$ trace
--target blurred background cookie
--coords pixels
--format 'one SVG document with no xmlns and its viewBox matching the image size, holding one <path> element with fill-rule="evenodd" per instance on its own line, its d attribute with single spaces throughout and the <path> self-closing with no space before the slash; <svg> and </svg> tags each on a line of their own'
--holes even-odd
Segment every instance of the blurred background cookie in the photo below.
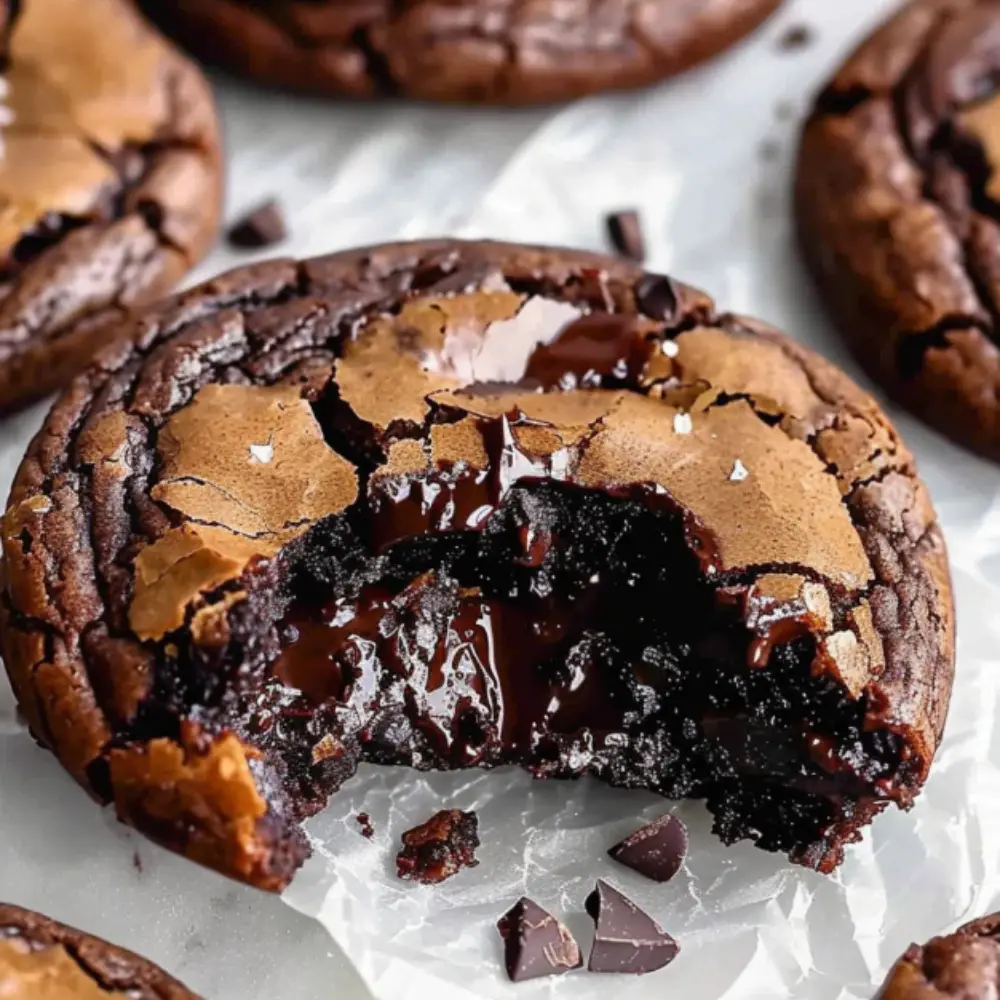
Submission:
<svg viewBox="0 0 1000 1000">
<path fill-rule="evenodd" d="M 682 71 L 726 49 L 763 22 L 783 0 L 544 0 L 526 3 L 511 0 L 217 0 L 142 0 L 144 9 L 193 52 L 206 61 L 266 83 L 325 93 L 364 97 L 398 95 L 444 101 L 520 104 L 564 100 L 603 90 L 642 86 Z"/>
<path fill-rule="evenodd" d="M 9 410 L 56 389 L 91 358 L 124 310 L 168 290 L 206 251 L 216 232 L 221 198 L 221 167 L 217 125 L 210 91 L 200 72 L 152 28 L 126 0 L 26 0 L 6 7 L 8 45 L 0 123 L 0 411 Z"/>
</svg>

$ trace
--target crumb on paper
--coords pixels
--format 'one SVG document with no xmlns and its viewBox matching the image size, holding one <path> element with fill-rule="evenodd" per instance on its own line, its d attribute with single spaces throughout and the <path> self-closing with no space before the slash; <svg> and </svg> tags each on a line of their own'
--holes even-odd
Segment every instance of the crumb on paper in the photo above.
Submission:
<svg viewBox="0 0 1000 1000">
<path fill-rule="evenodd" d="M 416 881 L 426 885 L 439 883 L 453 876 L 462 869 L 479 865 L 474 853 L 480 845 L 476 812 L 454 809 L 441 810 L 424 823 L 404 833 L 402 837 L 403 845 L 396 857 L 397 874 L 400 879 Z"/>
</svg>

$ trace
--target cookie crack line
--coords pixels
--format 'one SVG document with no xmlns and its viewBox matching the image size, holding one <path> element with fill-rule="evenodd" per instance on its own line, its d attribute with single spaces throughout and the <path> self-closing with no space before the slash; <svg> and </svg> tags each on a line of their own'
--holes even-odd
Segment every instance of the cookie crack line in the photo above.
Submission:
<svg viewBox="0 0 1000 1000">
<path fill-rule="evenodd" d="M 284 886 L 308 851 L 297 822 L 319 809 L 362 759 L 443 767 L 521 763 L 540 776 L 587 774 L 676 796 L 707 796 L 724 838 L 746 837 L 829 872 L 848 843 L 887 801 L 908 804 L 928 773 L 950 688 L 949 614 L 931 614 L 951 598 L 930 510 L 907 453 L 872 401 L 833 368 L 753 321 L 723 320 L 701 293 L 602 256 L 499 244 L 444 241 L 371 248 L 304 262 L 281 261 L 240 269 L 146 312 L 54 408 L 17 475 L 4 525 L 5 567 L 0 646 L 29 724 L 81 783 L 138 828 L 188 856 L 268 889 Z M 761 726 L 768 727 L 777 758 L 762 757 Z M 461 656 L 474 666 L 454 671 L 435 658 Z M 51 635 L 34 634 L 31 617 L 54 624 Z M 692 424 L 679 430 L 670 415 L 689 412 Z M 527 676 L 507 656 L 522 649 Z M 693 772 L 663 766 L 691 757 Z"/>
</svg>

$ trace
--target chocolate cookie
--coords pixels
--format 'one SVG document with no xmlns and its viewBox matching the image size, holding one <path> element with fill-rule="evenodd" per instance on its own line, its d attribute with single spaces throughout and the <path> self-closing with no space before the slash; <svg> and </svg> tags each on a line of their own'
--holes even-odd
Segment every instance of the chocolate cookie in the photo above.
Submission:
<svg viewBox="0 0 1000 1000">
<path fill-rule="evenodd" d="M 781 4 L 781 0 L 541 0 L 531 3 L 510 0 L 196 0 L 142 0 L 146 11 L 200 58 L 270 84 L 353 97 L 400 95 L 433 100 L 519 104 L 564 100 L 599 91 L 640 86 L 669 76 L 720 53 L 755 28 Z"/>
<path fill-rule="evenodd" d="M 951 591 L 941 534 L 910 455 L 872 400 L 829 364 L 762 324 L 718 312 L 706 295 L 622 261 L 576 252 L 443 240 L 360 250 L 298 263 L 281 260 L 238 270 L 150 310 L 58 402 L 19 470 L 5 520 L 0 645 L 22 709 L 35 734 L 97 799 L 115 804 L 119 817 L 171 848 L 266 889 L 284 886 L 308 851 L 298 823 L 321 808 L 363 760 L 438 769 L 518 763 L 540 777 L 592 774 L 616 784 L 706 799 L 726 842 L 746 837 L 826 873 L 887 803 L 909 806 L 927 776 L 945 718 L 953 670 Z"/>
<path fill-rule="evenodd" d="M 857 50 L 821 95 L 805 128 L 799 160 L 796 195 L 801 246 L 821 289 L 861 362 L 892 395 L 940 430 L 983 454 L 1000 460 L 1000 38 L 1000 4 L 983 0 L 918 0 L 907 5 Z"/>
<path fill-rule="evenodd" d="M 0 995 L 7 1000 L 187 1000 L 198 1000 L 197 996 L 150 962 L 130 952 L 19 907 L 0 904 Z"/>
<path fill-rule="evenodd" d="M 58 387 L 92 359 L 125 309 L 164 293 L 203 255 L 214 235 L 219 212 L 221 171 L 216 120 L 208 87 L 201 74 L 138 15 L 127 0 L 26 0 L 7 7 L 9 55 L 5 62 L 6 108 L 1 109 L 0 210 L 0 411 L 20 406 Z"/>
<path fill-rule="evenodd" d="M 923 946 L 912 945 L 895 965 L 875 1000 L 992 1000 L 996 996 L 998 968 L 1000 964 L 1000 913 L 967 924 L 951 935 L 934 938 Z"/>
</svg>

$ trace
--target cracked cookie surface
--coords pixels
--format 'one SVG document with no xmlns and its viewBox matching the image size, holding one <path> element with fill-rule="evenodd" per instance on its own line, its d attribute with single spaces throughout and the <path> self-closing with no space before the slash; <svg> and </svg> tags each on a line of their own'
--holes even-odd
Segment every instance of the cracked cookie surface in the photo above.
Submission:
<svg viewBox="0 0 1000 1000">
<path fill-rule="evenodd" d="M 1000 459 L 1000 94 L 1000 4 L 986 0 L 917 0 L 908 4 L 855 52 L 822 93 L 804 131 L 798 166 L 796 201 L 801 246 L 822 293 L 862 364 L 896 399 L 955 440 L 996 460 Z"/>
<path fill-rule="evenodd" d="M 148 961 L 132 953 L 23 908 L 0 903 L 0 994 L 7 1000 L 154 1000 L 198 1000 L 196 995 Z"/>
<path fill-rule="evenodd" d="M 299 826 L 366 761 L 428 769 L 520 764 L 539 777 L 596 776 L 616 784 L 706 800 L 725 841 L 746 838 L 827 872 L 886 804 L 909 805 L 925 780 L 944 724 L 954 668 L 951 591 L 942 536 L 910 455 L 874 402 L 831 365 L 759 322 L 720 313 L 703 293 L 605 256 L 503 244 L 440 241 L 369 248 L 302 262 L 277 261 L 241 269 L 149 310 L 59 401 L 19 469 L 4 522 L 0 649 L 30 729 L 88 791 L 146 834 L 194 859 L 267 889 L 285 886 L 308 850 Z"/>
<path fill-rule="evenodd" d="M 912 945 L 893 967 L 876 1000 L 991 1000 L 996 994 L 1000 956 L 1000 915 L 995 914 L 969 923 L 950 935 L 937 937 L 922 945 Z"/>
<path fill-rule="evenodd" d="M 13 409 L 58 388 L 91 360 L 126 310 L 164 293 L 201 258 L 214 236 L 220 208 L 221 167 L 217 128 L 210 92 L 203 76 L 123 0 L 25 0 L 4 30 L 8 51 L 3 69 L 11 120 L 2 130 L 3 155 L 0 159 L 0 411 Z"/>
<path fill-rule="evenodd" d="M 169 5 L 146 0 L 144 6 L 159 23 L 203 59 L 267 83 L 353 97 L 401 95 L 434 100 L 517 104 L 564 100 L 599 91 L 644 85 L 681 71 L 721 52 L 755 28 L 780 5 L 781 0 L 462 0 L 177 0 Z"/>
</svg>

